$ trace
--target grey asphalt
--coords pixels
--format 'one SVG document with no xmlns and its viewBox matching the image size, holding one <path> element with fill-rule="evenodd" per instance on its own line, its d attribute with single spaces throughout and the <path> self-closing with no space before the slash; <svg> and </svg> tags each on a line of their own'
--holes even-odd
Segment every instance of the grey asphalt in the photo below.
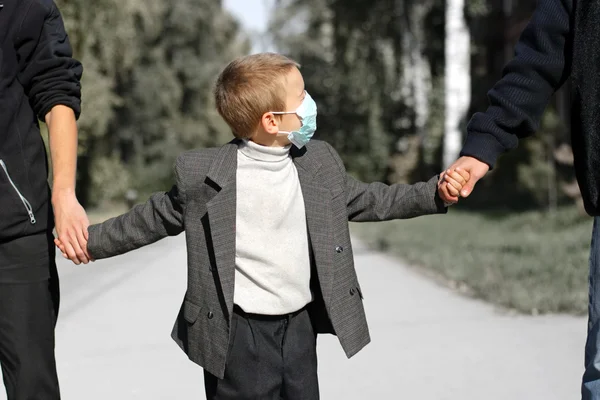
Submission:
<svg viewBox="0 0 600 400">
<path fill-rule="evenodd" d="M 355 242 L 356 266 L 364 293 L 366 310 L 371 329 L 372 343 L 356 356 L 348 361 L 334 336 L 319 337 L 319 367 L 322 399 L 509 400 L 565 400 L 578 398 L 583 362 L 586 320 L 580 317 L 562 316 L 516 316 L 475 300 L 464 297 L 431 281 L 396 259 L 366 249 Z M 184 241 L 182 236 L 161 241 L 151 246 L 114 259 L 100 261 L 87 266 L 75 266 L 61 259 L 59 265 L 62 281 L 62 306 L 57 331 L 57 360 L 64 400 L 143 400 L 204 399 L 202 369 L 188 360 L 170 338 L 170 331 L 185 292 L 186 278 L 186 259 Z"/>
</svg>

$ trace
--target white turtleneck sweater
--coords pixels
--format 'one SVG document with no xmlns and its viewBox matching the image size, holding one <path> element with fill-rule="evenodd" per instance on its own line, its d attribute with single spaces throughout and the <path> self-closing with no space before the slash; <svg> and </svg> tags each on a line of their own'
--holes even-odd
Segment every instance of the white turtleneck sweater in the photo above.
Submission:
<svg viewBox="0 0 600 400">
<path fill-rule="evenodd" d="M 267 315 L 279 315 L 297 311 L 313 300 L 310 287 L 310 265 L 306 217 L 303 197 L 297 171 L 289 152 L 290 145 L 283 148 L 262 146 L 250 141 L 243 141 L 238 150 L 236 228 L 236 264 L 234 302 L 246 312 Z"/>
</svg>

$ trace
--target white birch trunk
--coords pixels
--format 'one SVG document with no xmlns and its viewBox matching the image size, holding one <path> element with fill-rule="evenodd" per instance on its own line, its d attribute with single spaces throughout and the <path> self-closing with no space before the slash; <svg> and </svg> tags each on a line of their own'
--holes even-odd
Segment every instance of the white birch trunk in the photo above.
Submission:
<svg viewBox="0 0 600 400">
<path fill-rule="evenodd" d="M 451 165 L 459 155 L 462 144 L 462 135 L 459 124 L 467 112 L 470 102 L 471 89 L 470 72 L 470 34 L 464 16 L 464 0 L 447 0 L 446 7 L 445 66 L 445 124 L 443 146 L 443 164 L 445 168 Z"/>
</svg>

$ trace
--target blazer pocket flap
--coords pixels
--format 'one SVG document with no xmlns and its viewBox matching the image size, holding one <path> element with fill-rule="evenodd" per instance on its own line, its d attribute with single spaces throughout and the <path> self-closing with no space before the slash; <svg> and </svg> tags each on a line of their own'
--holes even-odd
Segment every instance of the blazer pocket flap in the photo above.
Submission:
<svg viewBox="0 0 600 400">
<path fill-rule="evenodd" d="M 184 318 L 188 323 L 192 324 L 197 320 L 199 315 L 202 308 L 203 307 L 199 306 L 192 302 L 186 299 L 185 301 L 184 299 L 183 310 L 183 314 Z"/>
</svg>

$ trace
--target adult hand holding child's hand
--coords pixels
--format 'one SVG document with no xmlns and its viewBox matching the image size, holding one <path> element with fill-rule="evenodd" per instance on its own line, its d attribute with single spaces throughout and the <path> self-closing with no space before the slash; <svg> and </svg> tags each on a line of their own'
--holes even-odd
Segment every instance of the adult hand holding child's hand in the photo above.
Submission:
<svg viewBox="0 0 600 400">
<path fill-rule="evenodd" d="M 460 192 L 470 179 L 470 174 L 465 170 L 461 168 L 457 168 L 455 169 L 450 169 L 441 174 L 438 184 L 438 194 L 446 204 L 455 204 L 458 200 Z"/>
</svg>

